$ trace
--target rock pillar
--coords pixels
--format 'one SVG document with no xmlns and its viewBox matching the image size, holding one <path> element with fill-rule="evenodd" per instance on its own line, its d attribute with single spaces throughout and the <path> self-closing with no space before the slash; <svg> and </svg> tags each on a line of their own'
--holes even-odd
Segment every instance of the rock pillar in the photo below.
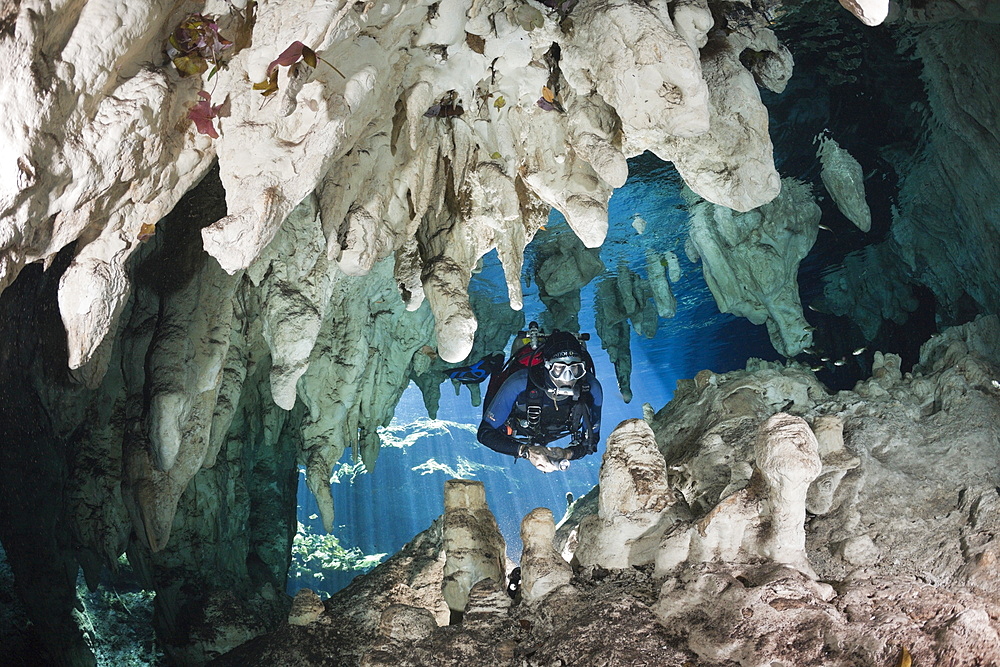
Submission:
<svg viewBox="0 0 1000 667">
<path fill-rule="evenodd" d="M 506 546 L 495 519 L 486 502 L 485 489 L 481 482 L 454 479 L 445 483 L 444 493 L 443 540 L 446 559 L 444 570 L 443 595 L 454 615 L 463 613 L 468 603 L 470 590 L 478 582 L 485 579 L 501 582 L 505 573 L 504 562 Z"/>
<path fill-rule="evenodd" d="M 524 547 L 521 562 L 521 590 L 522 598 L 529 603 L 544 597 L 549 593 L 569 583 L 572 578 L 572 568 L 554 548 L 555 527 L 552 512 L 547 508 L 537 508 L 525 516 L 521 524 L 521 536 Z"/>
<path fill-rule="evenodd" d="M 600 474 L 599 509 L 597 516 L 588 516 L 580 525 L 578 546 L 575 557 L 581 565 L 599 565 L 606 568 L 624 568 L 653 562 L 660 539 L 666 529 L 691 516 L 682 496 L 671 489 L 667 482 L 667 473 L 664 458 L 657 448 L 654 435 L 646 420 L 632 419 L 620 424 L 608 438 Z"/>
</svg>

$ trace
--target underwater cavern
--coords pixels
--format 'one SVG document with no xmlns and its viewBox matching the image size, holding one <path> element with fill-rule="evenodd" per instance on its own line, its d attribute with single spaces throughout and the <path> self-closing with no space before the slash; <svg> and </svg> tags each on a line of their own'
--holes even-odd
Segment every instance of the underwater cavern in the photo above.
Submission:
<svg viewBox="0 0 1000 667">
<path fill-rule="evenodd" d="M 432 0 L 5 1 L 0 8 L 0 665 L 729 666 L 985 666 L 1000 663 L 1000 3 L 980 0 Z M 477 443 L 487 384 L 455 382 L 448 374 L 511 348 L 533 320 L 545 331 L 583 333 L 604 394 L 598 450 L 550 474 Z"/>
</svg>

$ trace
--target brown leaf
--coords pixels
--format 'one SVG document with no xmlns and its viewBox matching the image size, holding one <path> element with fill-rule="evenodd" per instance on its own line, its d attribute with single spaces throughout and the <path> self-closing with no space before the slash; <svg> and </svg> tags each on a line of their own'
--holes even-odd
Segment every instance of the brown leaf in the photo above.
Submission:
<svg viewBox="0 0 1000 667">
<path fill-rule="evenodd" d="M 237 18 L 235 22 L 233 45 L 233 53 L 236 53 L 251 45 L 253 28 L 256 21 L 256 12 L 257 2 L 254 0 L 250 0 L 247 4 L 242 13 L 237 11 Z"/>
<path fill-rule="evenodd" d="M 198 132 L 214 138 L 218 138 L 218 134 L 214 126 L 212 119 L 216 117 L 219 106 L 211 106 L 211 95 L 205 91 L 199 91 L 198 95 L 203 99 L 195 105 L 189 109 L 187 116 L 196 126 Z"/>
<path fill-rule="evenodd" d="M 198 54 L 193 55 L 182 55 L 175 57 L 172 61 L 181 76 L 183 77 L 201 74 L 208 70 L 208 62 Z"/>
<path fill-rule="evenodd" d="M 485 48 L 485 40 L 482 36 L 466 32 L 466 43 L 472 51 L 483 56 Z"/>
<path fill-rule="evenodd" d="M 555 102 L 555 96 L 552 90 L 546 86 L 543 86 L 542 91 L 542 96 L 545 101 L 551 104 Z"/>
<path fill-rule="evenodd" d="M 303 56 L 303 49 L 308 48 L 300 41 L 297 40 L 288 47 L 274 60 L 268 65 L 267 72 L 270 75 L 272 71 L 276 70 L 278 66 L 289 66 L 300 60 Z"/>
<path fill-rule="evenodd" d="M 302 57 L 303 61 L 311 67 L 315 69 L 317 66 L 317 56 L 315 52 L 308 47 L 304 46 L 302 48 Z"/>
<path fill-rule="evenodd" d="M 276 68 L 269 73 L 268 78 L 263 81 L 253 84 L 253 90 L 261 90 L 264 98 L 278 91 L 277 77 L 278 79 L 278 72 Z"/>
<path fill-rule="evenodd" d="M 141 242 L 145 242 L 149 240 L 155 233 L 155 225 L 150 223 L 143 223 L 137 236 L 137 239 Z"/>
</svg>

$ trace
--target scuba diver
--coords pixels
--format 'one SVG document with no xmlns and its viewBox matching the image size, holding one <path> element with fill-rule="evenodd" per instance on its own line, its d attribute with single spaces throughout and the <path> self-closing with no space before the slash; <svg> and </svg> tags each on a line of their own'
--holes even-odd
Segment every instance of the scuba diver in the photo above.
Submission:
<svg viewBox="0 0 1000 667">
<path fill-rule="evenodd" d="M 589 339 L 587 333 L 580 336 L 558 330 L 547 336 L 540 331 L 533 321 L 526 332 L 520 332 L 510 359 L 499 373 L 493 372 L 484 402 L 484 413 L 477 435 L 479 442 L 499 453 L 526 459 L 544 473 L 568 469 L 570 461 L 595 452 L 600 438 L 600 423 L 603 394 L 601 385 L 594 374 L 593 362 L 582 341 Z M 569 447 L 555 447 L 548 443 L 571 435 Z M 480 364 L 455 371 L 461 372 L 481 367 Z M 496 367 L 496 358 L 490 358 L 490 366 Z"/>
</svg>

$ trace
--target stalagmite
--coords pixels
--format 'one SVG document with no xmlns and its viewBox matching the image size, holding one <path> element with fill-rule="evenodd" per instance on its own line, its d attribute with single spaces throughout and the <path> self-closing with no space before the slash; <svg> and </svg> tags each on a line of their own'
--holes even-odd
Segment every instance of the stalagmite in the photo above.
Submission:
<svg viewBox="0 0 1000 667">
<path fill-rule="evenodd" d="M 823 515 L 831 510 L 834 500 L 834 495 L 845 475 L 851 470 L 860 466 L 860 459 L 845 448 L 843 435 L 844 423 L 842 418 L 836 415 L 826 415 L 815 418 L 812 428 L 817 440 L 819 453 L 822 463 L 822 470 L 819 476 L 809 487 L 806 500 L 806 510 L 813 515 Z"/>
<path fill-rule="evenodd" d="M 569 583 L 573 575 L 572 568 L 553 547 L 555 528 L 552 512 L 547 508 L 537 508 L 525 516 L 521 524 L 521 538 L 524 546 L 520 563 L 521 571 L 521 596 L 526 602 L 531 603 L 543 598 L 550 593 Z"/>
<path fill-rule="evenodd" d="M 817 578 L 805 553 L 805 518 L 807 489 L 822 470 L 816 438 L 803 419 L 780 413 L 773 416 L 761 426 L 755 442 L 755 472 L 747 487 L 722 499 L 708 514 L 692 523 L 679 525 L 665 535 L 656 556 L 657 572 L 665 575 L 675 571 L 681 564 L 720 561 L 726 563 L 743 563 L 761 559 L 793 567 L 812 578 Z"/>
<path fill-rule="evenodd" d="M 621 423 L 608 438 L 600 472 L 599 514 L 588 517 L 580 524 L 575 558 L 582 566 L 597 565 L 606 568 L 624 568 L 653 562 L 661 536 L 676 523 L 690 518 L 686 501 L 667 483 L 667 473 L 663 457 L 657 449 L 653 433 L 646 420 L 632 419 Z"/>
<path fill-rule="evenodd" d="M 504 581 L 505 570 L 504 565 L 505 543 L 494 518 L 486 503 L 484 486 L 481 482 L 453 479 L 445 483 L 443 527 L 443 547 L 447 557 L 444 568 L 443 594 L 452 612 L 459 614 L 464 612 L 469 601 L 469 594 L 475 584 L 488 578 L 496 582 Z"/>
</svg>

